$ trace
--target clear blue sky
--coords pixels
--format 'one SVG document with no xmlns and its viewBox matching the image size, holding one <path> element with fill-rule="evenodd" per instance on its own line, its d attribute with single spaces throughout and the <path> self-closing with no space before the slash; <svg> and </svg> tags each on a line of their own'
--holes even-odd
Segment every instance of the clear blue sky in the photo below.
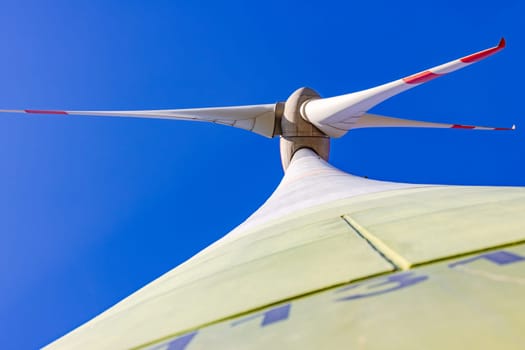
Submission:
<svg viewBox="0 0 525 350">
<path fill-rule="evenodd" d="M 270 103 L 286 99 L 297 87 L 310 86 L 326 97 L 363 89 L 411 74 L 496 44 L 505 35 L 508 45 L 504 52 L 468 68 L 409 91 L 375 108 L 373 112 L 399 117 L 436 121 L 502 126 L 518 125 L 516 133 L 471 132 L 462 130 L 360 130 L 332 143 L 332 163 L 354 174 L 395 181 L 458 184 L 525 186 L 525 122 L 524 115 L 525 9 L 523 2 L 502 0 L 490 4 L 478 1 L 287 1 L 212 1 L 0 0 L 0 108 L 69 109 L 157 109 Z M 252 213 L 274 189 L 282 175 L 277 142 L 233 128 L 201 123 L 111 118 L 1 115 L 0 123 L 0 343 L 4 349 L 31 349 L 44 345 L 88 320 L 222 236 Z"/>
</svg>

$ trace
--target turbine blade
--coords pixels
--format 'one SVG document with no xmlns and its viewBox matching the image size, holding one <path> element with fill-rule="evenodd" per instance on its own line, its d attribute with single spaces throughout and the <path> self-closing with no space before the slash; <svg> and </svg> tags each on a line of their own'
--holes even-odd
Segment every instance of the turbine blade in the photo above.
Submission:
<svg viewBox="0 0 525 350">
<path fill-rule="evenodd" d="M 303 117 L 329 136 L 334 137 L 339 137 L 345 134 L 349 129 L 345 126 L 350 122 L 354 122 L 368 110 L 387 99 L 402 92 L 449 73 L 460 69 L 479 61 L 500 51 L 505 47 L 505 40 L 502 38 L 497 46 L 475 53 L 429 69 L 407 77 L 365 90 L 334 97 L 321 99 L 311 100 L 306 103 L 303 108 Z"/>
<path fill-rule="evenodd" d="M 349 130 L 361 128 L 380 127 L 410 127 L 433 128 L 471 129 L 472 130 L 515 130 L 516 126 L 508 127 L 496 127 L 478 126 L 458 124 L 440 123 L 429 122 L 414 120 L 397 118 L 365 113 L 353 122 L 345 122 L 348 131 Z"/>
<path fill-rule="evenodd" d="M 88 111 L 40 110 L 31 109 L 23 110 L 0 110 L 0 113 L 19 113 L 38 114 L 100 116 L 115 117 L 127 117 L 146 118 L 165 119 L 184 120 L 203 121 L 232 126 L 250 131 L 268 137 L 274 137 L 275 117 L 276 104 L 265 104 L 263 105 L 255 105 L 228 107 L 185 109 L 163 110 L 109 111 Z"/>
</svg>

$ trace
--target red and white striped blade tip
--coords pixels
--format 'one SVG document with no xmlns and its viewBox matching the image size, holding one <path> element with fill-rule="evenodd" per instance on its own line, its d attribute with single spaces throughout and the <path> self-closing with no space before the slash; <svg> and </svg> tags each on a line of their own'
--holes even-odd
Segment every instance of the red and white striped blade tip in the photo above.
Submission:
<svg viewBox="0 0 525 350">
<path fill-rule="evenodd" d="M 450 127 L 456 129 L 461 129 L 480 130 L 489 130 L 506 131 L 515 130 L 517 125 L 513 124 L 511 128 L 507 127 L 488 127 L 478 126 L 468 125 L 454 124 Z"/>
</svg>

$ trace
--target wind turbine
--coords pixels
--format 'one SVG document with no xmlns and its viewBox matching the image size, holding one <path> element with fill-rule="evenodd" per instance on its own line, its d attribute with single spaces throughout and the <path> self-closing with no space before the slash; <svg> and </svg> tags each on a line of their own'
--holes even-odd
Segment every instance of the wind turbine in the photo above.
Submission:
<svg viewBox="0 0 525 350">
<path fill-rule="evenodd" d="M 496 343 L 512 347 L 520 336 L 525 314 L 519 296 L 525 286 L 523 278 L 515 275 L 524 271 L 525 251 L 525 192 L 523 188 L 481 188 L 458 186 L 434 186 L 370 180 L 344 173 L 328 164 L 331 138 L 341 137 L 353 129 L 376 127 L 413 127 L 482 130 L 512 130 L 516 127 L 489 127 L 402 119 L 367 113 L 372 107 L 402 92 L 487 58 L 506 47 L 502 38 L 498 45 L 383 85 L 339 96 L 324 98 L 310 88 L 299 88 L 283 102 L 245 106 L 184 109 L 124 111 L 0 110 L 6 113 L 20 113 L 155 118 L 212 122 L 244 129 L 268 137 L 280 137 L 281 159 L 285 174 L 279 186 L 262 207 L 231 232 L 187 261 L 141 289 L 100 315 L 49 345 L 45 349 L 117 349 L 124 348 L 173 349 L 212 348 L 217 349 L 282 347 L 303 349 L 354 347 L 366 344 L 370 348 L 420 348 L 425 341 L 439 347 L 486 345 L 494 340 L 487 331 L 497 328 L 513 339 L 496 337 Z M 437 324 L 450 321 L 458 324 L 446 334 L 431 331 Z M 504 301 L 493 298 L 494 284 L 506 293 Z M 392 323 L 393 314 L 411 325 L 404 328 Z M 497 325 L 490 319 L 491 309 L 499 316 Z M 417 314 L 424 311 L 433 317 L 431 322 Z M 480 312 L 488 321 L 481 317 L 471 320 L 472 312 Z M 473 299 L 466 307 L 462 297 Z M 446 318 L 455 311 L 455 320 Z M 426 282 L 440 280 L 438 286 Z M 464 273 L 459 282 L 456 273 Z M 428 296 L 436 304 L 429 306 Z M 490 280 L 493 285 L 479 283 Z"/>
</svg>

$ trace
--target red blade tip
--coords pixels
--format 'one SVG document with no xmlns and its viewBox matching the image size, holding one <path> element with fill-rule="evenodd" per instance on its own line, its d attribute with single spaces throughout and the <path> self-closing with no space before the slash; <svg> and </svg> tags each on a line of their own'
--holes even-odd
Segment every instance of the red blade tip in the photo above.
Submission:
<svg viewBox="0 0 525 350">
<path fill-rule="evenodd" d="M 505 128 L 500 128 L 502 127 L 498 128 L 495 128 L 495 130 L 514 130 L 516 129 L 516 125 L 513 124 L 512 127 L 508 128 L 509 127 Z"/>
<path fill-rule="evenodd" d="M 65 111 L 51 110 L 23 110 L 27 113 L 34 114 L 60 114 L 65 115 L 69 114 Z"/>
</svg>

